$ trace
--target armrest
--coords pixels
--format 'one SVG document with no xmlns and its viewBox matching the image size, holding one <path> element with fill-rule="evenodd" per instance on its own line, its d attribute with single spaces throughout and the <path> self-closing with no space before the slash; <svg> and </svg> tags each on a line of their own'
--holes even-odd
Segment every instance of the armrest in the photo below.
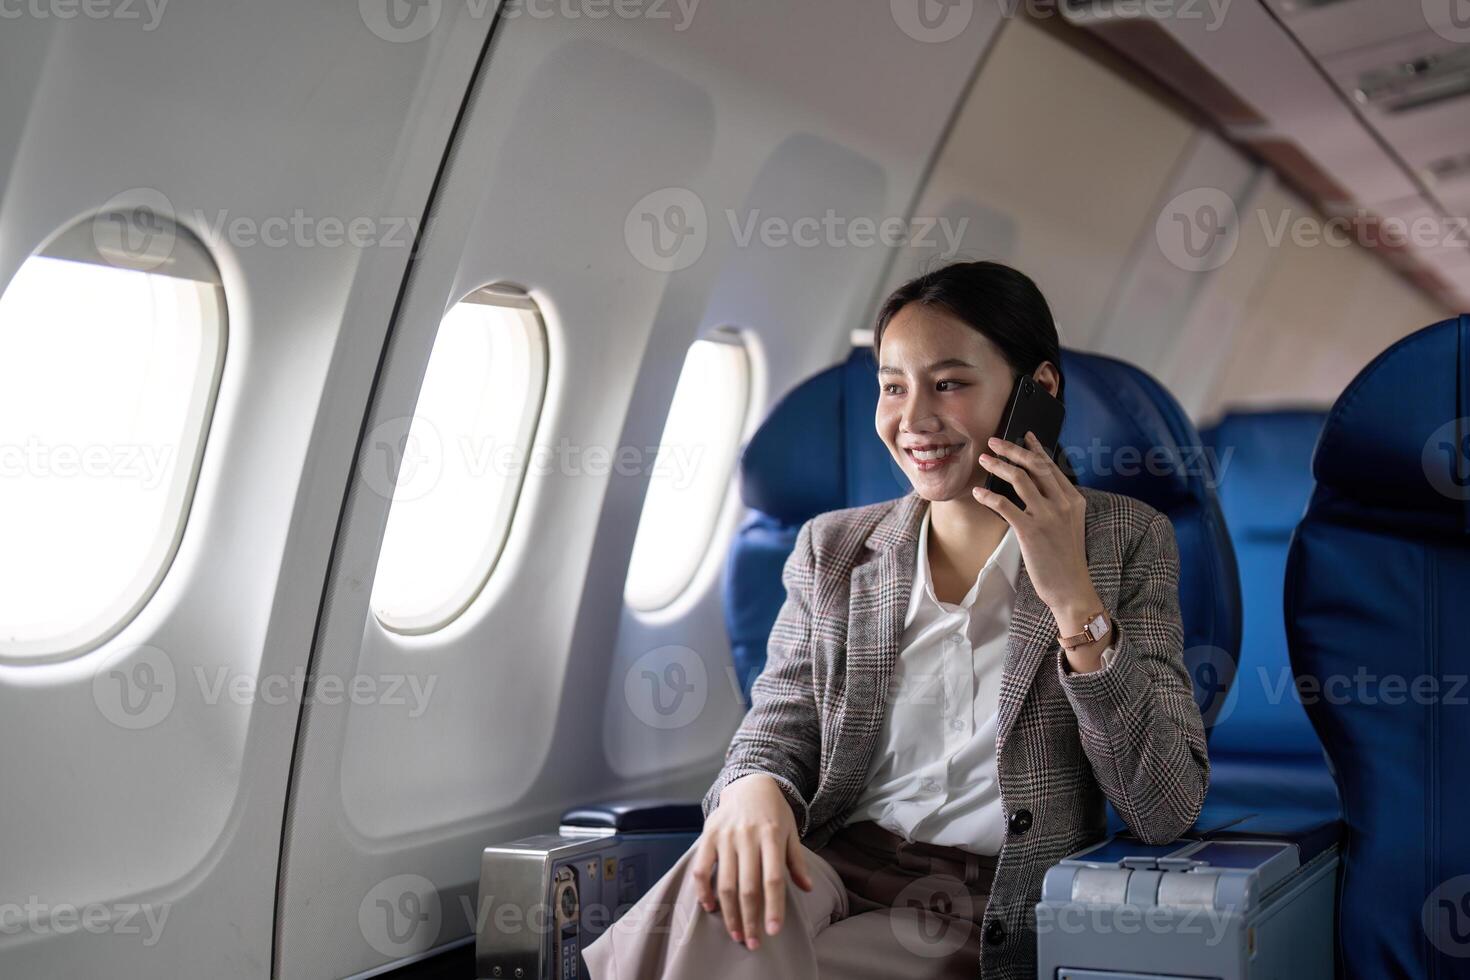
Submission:
<svg viewBox="0 0 1470 980">
<path fill-rule="evenodd" d="M 698 833 L 702 830 L 703 816 L 701 804 L 696 802 L 661 799 L 634 799 L 589 804 L 567 810 L 562 816 L 560 826 L 606 831 L 620 834 L 689 832 Z"/>
<path fill-rule="evenodd" d="M 1276 840 L 1295 844 L 1299 850 L 1300 862 L 1304 865 L 1328 848 L 1340 843 L 1343 837 L 1344 826 L 1341 820 L 1324 820 L 1313 814 L 1235 812 L 1225 808 L 1207 807 L 1187 836 L 1213 840 Z"/>
<path fill-rule="evenodd" d="M 518 910 L 512 922 L 499 913 L 476 916 L 476 977 L 536 980 L 566 976 L 587 977 L 585 964 L 576 972 L 581 950 L 631 907 L 685 855 L 702 827 L 702 805 L 698 802 L 663 799 L 632 799 L 594 803 L 565 811 L 558 832 L 537 834 L 486 848 L 482 851 L 477 909 Z"/>
<path fill-rule="evenodd" d="M 1246 813 L 1230 815 L 1214 814 L 1171 843 L 1151 846 L 1125 833 L 1109 837 L 1065 857 L 1044 873 L 1041 901 L 1034 907 L 1039 976 L 1201 975 L 1233 980 L 1262 976 L 1290 976 L 1297 980 L 1332 980 L 1335 968 L 1335 885 L 1339 863 L 1336 823 L 1304 822 L 1287 817 Z"/>
</svg>

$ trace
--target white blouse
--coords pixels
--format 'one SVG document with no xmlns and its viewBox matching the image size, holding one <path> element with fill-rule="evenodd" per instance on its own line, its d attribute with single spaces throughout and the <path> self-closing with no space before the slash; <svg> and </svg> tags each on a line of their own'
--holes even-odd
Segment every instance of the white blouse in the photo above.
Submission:
<svg viewBox="0 0 1470 980">
<path fill-rule="evenodd" d="M 927 550 L 931 505 L 927 503 L 919 535 L 913 584 L 882 732 L 869 769 L 866 787 L 845 823 L 869 820 L 908 840 L 953 846 L 978 854 L 999 854 L 1006 832 L 996 768 L 998 705 L 1011 616 L 1022 555 L 1014 530 L 1009 528 L 959 604 L 941 602 L 934 593 Z"/>
</svg>

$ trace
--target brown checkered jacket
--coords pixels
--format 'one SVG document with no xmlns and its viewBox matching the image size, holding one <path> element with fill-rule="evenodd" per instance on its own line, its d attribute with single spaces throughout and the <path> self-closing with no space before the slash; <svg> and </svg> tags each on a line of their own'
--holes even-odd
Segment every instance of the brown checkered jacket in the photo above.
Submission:
<svg viewBox="0 0 1470 980">
<path fill-rule="evenodd" d="M 1209 769 L 1204 730 L 1182 654 L 1177 545 L 1169 519 L 1144 503 L 1122 495 L 1080 487 L 1087 501 L 1086 551 L 1093 584 L 1115 623 L 1114 653 L 1107 667 L 1087 674 L 1063 674 L 1057 626 L 1021 566 L 999 699 L 997 768 L 1005 818 L 1023 808 L 1034 818 L 1028 830 L 1007 833 L 983 925 L 993 939 L 1004 926 L 1004 940 L 982 952 L 981 980 L 1031 980 L 1035 975 L 1035 906 L 1045 871 L 1063 857 L 1103 835 L 1106 797 L 1137 836 L 1153 844 L 1171 841 L 1193 825 L 1207 792 Z M 787 596 L 769 637 L 766 667 L 753 683 L 751 708 L 732 739 L 723 768 L 703 800 L 706 817 L 717 805 L 722 787 L 740 776 L 760 772 L 773 776 L 794 808 L 804 845 L 818 851 L 843 823 L 860 796 L 881 729 L 911 589 L 923 499 L 915 490 L 895 500 L 824 513 L 804 523 L 782 573 Z"/>
</svg>

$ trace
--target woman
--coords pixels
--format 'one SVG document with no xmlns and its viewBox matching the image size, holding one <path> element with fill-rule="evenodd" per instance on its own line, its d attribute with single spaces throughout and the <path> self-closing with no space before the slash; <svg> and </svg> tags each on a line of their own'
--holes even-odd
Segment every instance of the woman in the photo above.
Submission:
<svg viewBox="0 0 1470 980">
<path fill-rule="evenodd" d="M 595 980 L 701 977 L 975 977 L 1028 979 L 1035 976 L 1035 907 L 1047 868 L 1104 833 L 1104 796 L 1139 837 L 1154 844 L 1171 841 L 1192 825 L 1204 801 L 1209 771 L 1203 727 L 1182 657 L 1177 547 L 1168 518 L 1133 498 L 1077 487 L 1029 432 L 1024 446 L 995 439 L 1015 380 L 1025 373 L 1059 399 L 1064 395 L 1057 334 L 1048 306 L 1030 278 L 995 262 L 952 264 L 902 285 L 883 305 L 874 334 L 880 392 L 875 428 L 914 488 L 900 499 L 821 514 L 803 524 L 782 575 L 788 596 L 770 635 L 766 668 L 752 686 L 752 704 L 704 801 L 704 833 L 647 895 L 583 953 Z M 992 472 L 1014 485 L 1025 510 L 983 486 Z"/>
</svg>

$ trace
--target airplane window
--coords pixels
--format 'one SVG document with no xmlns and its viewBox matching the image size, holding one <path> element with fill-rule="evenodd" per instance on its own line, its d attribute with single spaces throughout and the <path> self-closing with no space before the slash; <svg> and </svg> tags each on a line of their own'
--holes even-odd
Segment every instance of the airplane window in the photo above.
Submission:
<svg viewBox="0 0 1470 980">
<path fill-rule="evenodd" d="M 370 604 L 383 627 L 402 634 L 426 634 L 446 626 L 465 610 L 486 584 L 507 538 L 546 387 L 547 353 L 544 327 L 534 300 L 507 287 L 485 287 L 469 295 L 446 314 L 436 336 L 414 414 L 402 443 L 400 465 Z"/>
<path fill-rule="evenodd" d="M 751 366 L 747 349 L 737 333 L 722 330 L 710 338 L 695 342 L 688 351 L 661 437 L 633 549 L 625 590 L 625 601 L 636 610 L 649 611 L 668 605 L 689 585 L 709 547 L 737 458 L 750 396 Z"/>
<path fill-rule="evenodd" d="M 0 659 L 29 662 L 60 659 L 90 650 L 115 634 L 140 610 L 159 585 L 181 540 L 223 362 L 227 313 L 219 274 L 203 245 L 189 232 L 153 211 L 137 209 L 103 214 L 77 223 L 25 260 L 0 296 L 0 554 Z"/>
</svg>

